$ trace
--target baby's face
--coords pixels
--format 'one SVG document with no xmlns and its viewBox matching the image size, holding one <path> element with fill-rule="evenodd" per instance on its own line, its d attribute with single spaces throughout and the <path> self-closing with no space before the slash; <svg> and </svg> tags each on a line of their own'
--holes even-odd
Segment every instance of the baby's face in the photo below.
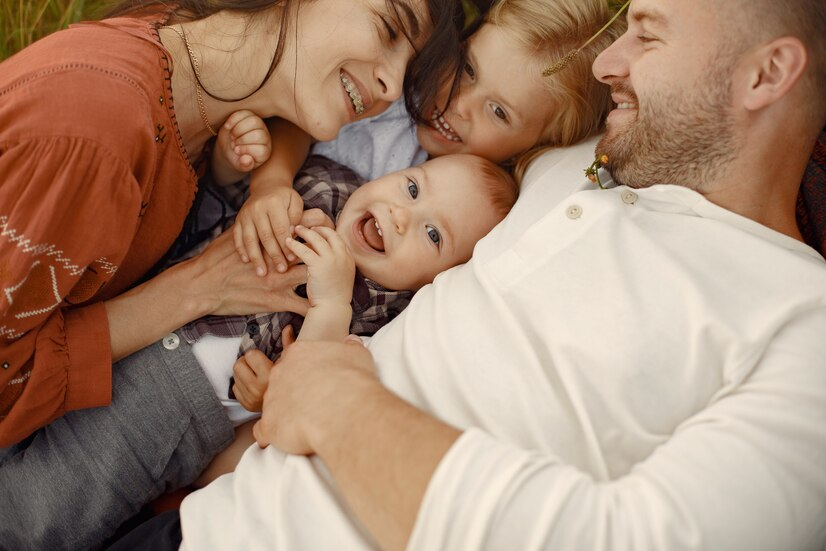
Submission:
<svg viewBox="0 0 826 551">
<path fill-rule="evenodd" d="M 469 40 L 466 63 L 459 90 L 444 113 L 444 107 L 447 91 L 443 91 L 434 108 L 424 110 L 431 119 L 431 125 L 418 125 L 417 136 L 423 148 L 433 156 L 455 153 L 475 154 L 498 163 L 525 151 L 537 143 L 553 108 L 542 81 L 541 68 L 528 52 L 497 26 L 485 23 Z"/>
<path fill-rule="evenodd" d="M 368 278 L 387 288 L 395 290 L 415 290 L 432 281 L 438 273 L 469 260 L 476 242 L 495 226 L 501 218 L 495 211 L 484 187 L 478 183 L 481 176 L 478 162 L 467 156 L 451 156 L 432 160 L 418 166 L 396 172 L 364 184 L 349 198 L 338 218 L 336 231 L 346 243 L 354 258 L 357 268 Z"/>
</svg>

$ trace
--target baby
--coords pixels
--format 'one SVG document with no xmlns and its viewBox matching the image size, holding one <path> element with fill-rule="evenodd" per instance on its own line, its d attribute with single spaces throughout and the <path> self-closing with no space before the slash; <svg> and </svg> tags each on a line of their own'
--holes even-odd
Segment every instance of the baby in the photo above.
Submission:
<svg viewBox="0 0 826 551">
<path fill-rule="evenodd" d="M 312 156 L 294 186 L 305 202 L 305 219 L 327 219 L 327 224 L 309 228 L 299 225 L 295 232 L 305 243 L 290 239 L 290 250 L 308 266 L 307 296 L 311 305 L 298 338 L 342 339 L 349 333 L 372 334 L 403 310 L 414 292 L 434 279 L 438 273 L 469 260 L 475 243 L 508 213 L 519 192 L 510 174 L 488 160 L 470 155 L 448 155 L 364 183 L 350 170 L 323 157 Z M 235 389 L 230 389 L 231 365 L 239 353 L 258 348 L 273 362 L 281 352 L 281 331 L 289 325 L 297 330 L 302 327 L 301 317 L 288 311 L 250 316 L 209 316 L 183 327 L 183 336 L 194 345 L 194 351 L 236 424 L 252 417 L 248 411 L 259 411 L 262 392 L 254 391 L 247 370 L 236 368 Z M 335 294 L 337 308 L 329 308 L 329 295 Z M 317 327 L 335 327 L 338 332 L 318 331 Z M 245 411 L 231 398 L 234 393 Z"/>
<path fill-rule="evenodd" d="M 288 239 L 287 246 L 308 269 L 307 296 L 310 308 L 304 317 L 288 312 L 241 316 L 206 317 L 183 328 L 181 333 L 188 341 L 235 426 L 257 418 L 272 366 L 283 349 L 282 332 L 289 337 L 296 331 L 300 340 L 342 340 L 349 334 L 371 335 L 405 308 L 414 292 L 432 281 L 439 273 L 469 260 L 476 242 L 502 220 L 516 201 L 519 189 L 508 173 L 493 163 L 473 155 L 458 154 L 443 156 L 363 184 L 355 173 L 324 157 L 312 156 L 294 184 L 305 203 L 305 219 L 319 219 L 319 208 L 328 218 L 326 225 L 295 227 L 296 239 Z M 233 468 L 244 449 L 251 443 L 251 423 L 239 428 L 237 441 L 216 459 L 201 482 L 205 482 Z"/>
</svg>

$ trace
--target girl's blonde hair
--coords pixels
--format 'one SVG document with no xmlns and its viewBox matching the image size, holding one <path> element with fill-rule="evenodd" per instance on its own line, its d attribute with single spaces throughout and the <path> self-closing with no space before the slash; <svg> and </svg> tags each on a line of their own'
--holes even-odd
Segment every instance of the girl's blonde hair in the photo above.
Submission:
<svg viewBox="0 0 826 551">
<path fill-rule="evenodd" d="M 517 181 L 521 180 L 527 164 L 541 153 L 551 147 L 572 145 L 601 131 L 605 117 L 612 106 L 609 87 L 597 81 L 593 76 L 591 67 L 597 55 L 623 33 L 626 27 L 625 19 L 620 18 L 577 54 L 561 71 L 543 78 L 542 71 L 585 43 L 607 23 L 616 12 L 608 6 L 608 0 L 498 0 L 491 8 L 486 17 L 486 22 L 497 26 L 534 56 L 537 77 L 542 79 L 549 96 L 536 100 L 553 102 L 552 113 L 537 144 L 515 160 L 514 173 Z"/>
</svg>

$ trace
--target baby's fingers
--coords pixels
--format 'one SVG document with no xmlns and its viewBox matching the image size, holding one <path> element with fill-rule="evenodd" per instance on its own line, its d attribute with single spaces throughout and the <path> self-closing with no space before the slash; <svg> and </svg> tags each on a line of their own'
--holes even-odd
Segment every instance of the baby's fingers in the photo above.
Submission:
<svg viewBox="0 0 826 551">
<path fill-rule="evenodd" d="M 297 235 L 303 239 L 313 250 L 313 251 L 319 255 L 329 254 L 331 247 L 327 240 L 318 230 L 323 228 L 308 228 L 302 225 L 298 225 L 295 229 Z"/>
<path fill-rule="evenodd" d="M 311 265 L 319 256 L 308 246 L 292 238 L 287 238 L 286 243 L 287 246 L 304 264 Z"/>
<path fill-rule="evenodd" d="M 313 231 L 319 234 L 325 239 L 327 244 L 335 254 L 341 254 L 347 251 L 346 245 L 343 239 L 337 234 L 335 230 L 325 226 L 313 227 Z"/>
<path fill-rule="evenodd" d="M 241 249 L 245 252 L 249 259 L 253 264 L 257 274 L 264 277 L 267 273 L 267 267 L 262 254 L 258 234 L 254 222 L 241 223 Z M 236 240 L 236 248 L 238 246 Z"/>
</svg>

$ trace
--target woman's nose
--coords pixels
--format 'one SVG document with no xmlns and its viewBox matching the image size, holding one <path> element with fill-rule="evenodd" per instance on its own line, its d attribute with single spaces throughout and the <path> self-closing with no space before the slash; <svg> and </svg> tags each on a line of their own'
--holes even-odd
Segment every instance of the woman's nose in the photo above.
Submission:
<svg viewBox="0 0 826 551">
<path fill-rule="evenodd" d="M 389 52 L 383 63 L 377 66 L 374 73 L 378 88 L 378 94 L 375 99 L 392 102 L 402 96 L 404 77 L 407 65 L 411 57 L 412 51 L 405 48 L 399 48 L 399 51 Z"/>
</svg>

